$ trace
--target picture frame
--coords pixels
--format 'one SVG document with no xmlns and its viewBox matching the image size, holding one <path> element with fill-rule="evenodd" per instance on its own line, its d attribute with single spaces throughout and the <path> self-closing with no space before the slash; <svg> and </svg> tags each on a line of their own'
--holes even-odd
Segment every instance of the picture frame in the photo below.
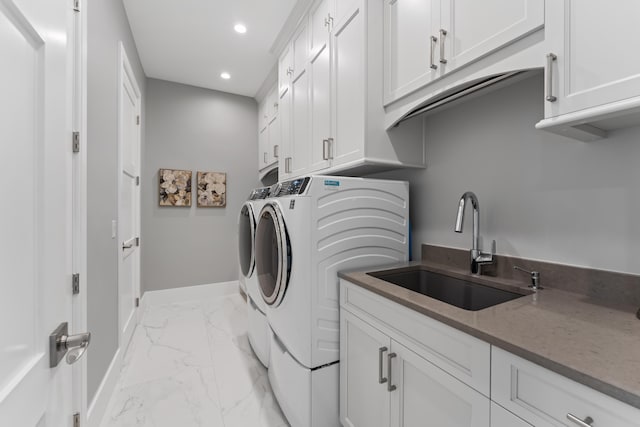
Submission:
<svg viewBox="0 0 640 427">
<path fill-rule="evenodd" d="M 169 169 L 161 168 L 158 173 L 159 177 L 159 206 L 164 207 L 190 207 L 192 204 L 192 171 L 176 169 Z"/>
<path fill-rule="evenodd" d="M 226 207 L 226 172 L 207 172 L 197 171 L 197 207 Z"/>
</svg>

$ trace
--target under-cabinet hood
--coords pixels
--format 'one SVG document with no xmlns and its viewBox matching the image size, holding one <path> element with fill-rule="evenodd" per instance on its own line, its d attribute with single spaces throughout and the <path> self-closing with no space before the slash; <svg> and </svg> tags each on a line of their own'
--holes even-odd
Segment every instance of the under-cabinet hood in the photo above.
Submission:
<svg viewBox="0 0 640 427">
<path fill-rule="evenodd" d="M 469 81 L 440 93 L 426 100 L 406 113 L 397 120 L 392 126 L 397 126 L 404 121 L 443 107 L 457 101 L 468 100 L 474 95 L 480 95 L 489 91 L 515 82 L 526 77 L 536 71 L 528 70 L 501 73 Z"/>
</svg>

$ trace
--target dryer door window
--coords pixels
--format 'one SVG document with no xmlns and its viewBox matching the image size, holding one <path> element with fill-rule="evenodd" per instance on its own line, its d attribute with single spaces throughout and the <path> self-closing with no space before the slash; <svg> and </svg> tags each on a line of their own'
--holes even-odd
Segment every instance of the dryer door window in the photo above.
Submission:
<svg viewBox="0 0 640 427">
<path fill-rule="evenodd" d="M 286 291 L 290 274 L 291 258 L 291 248 L 282 216 L 276 204 L 267 204 L 261 212 L 256 231 L 256 267 L 261 293 L 265 302 L 270 305 L 279 305 Z"/>
<path fill-rule="evenodd" d="M 245 203 L 241 210 L 238 222 L 238 239 L 239 263 L 242 274 L 246 277 L 250 277 L 253 272 L 255 264 L 254 249 L 255 251 L 255 243 L 254 239 L 255 235 L 255 219 L 252 207 L 249 203 Z"/>
</svg>

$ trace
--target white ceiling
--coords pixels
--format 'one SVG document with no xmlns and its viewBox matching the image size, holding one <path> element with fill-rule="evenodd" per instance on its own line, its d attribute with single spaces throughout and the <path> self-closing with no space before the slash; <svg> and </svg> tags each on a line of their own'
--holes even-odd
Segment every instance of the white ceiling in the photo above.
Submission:
<svg viewBox="0 0 640 427">
<path fill-rule="evenodd" d="M 140 58 L 145 72 L 148 77 L 171 81 L 253 97 L 277 61 L 277 57 L 269 51 L 296 4 L 296 0 L 123 0 Z M 237 34 L 233 28 L 236 23 L 243 23 L 248 28 L 245 34 Z M 231 79 L 223 80 L 219 76 L 224 70 L 231 75 Z"/>
</svg>

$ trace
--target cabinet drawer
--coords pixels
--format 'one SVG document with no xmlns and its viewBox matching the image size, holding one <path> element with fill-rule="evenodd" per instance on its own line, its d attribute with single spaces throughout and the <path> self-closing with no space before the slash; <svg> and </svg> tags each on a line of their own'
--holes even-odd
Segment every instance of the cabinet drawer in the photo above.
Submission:
<svg viewBox="0 0 640 427">
<path fill-rule="evenodd" d="M 384 332 L 451 375 L 484 395 L 489 397 L 490 379 L 490 345 L 487 343 L 408 308 L 344 280 L 341 280 L 341 306 L 365 319 L 372 319 L 379 324 Z"/>
<path fill-rule="evenodd" d="M 560 426 L 577 427 L 581 424 L 568 420 L 568 413 L 582 420 L 588 417 L 592 418 L 591 426 L 596 427 L 638 427 L 640 423 L 640 410 L 632 407 L 594 390 L 498 348 L 494 346 L 492 350 L 492 382 L 491 399 L 537 427 Z"/>
</svg>

